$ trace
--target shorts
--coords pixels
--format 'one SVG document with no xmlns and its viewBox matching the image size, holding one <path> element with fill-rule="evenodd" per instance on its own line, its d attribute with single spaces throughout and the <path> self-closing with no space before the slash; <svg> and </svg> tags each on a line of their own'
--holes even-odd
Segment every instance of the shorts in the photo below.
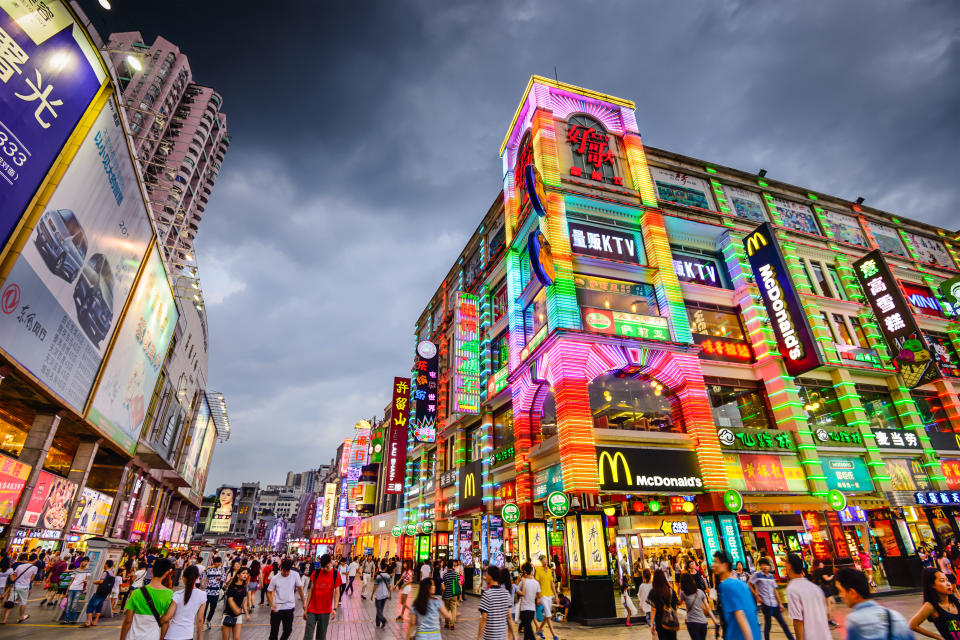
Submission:
<svg viewBox="0 0 960 640">
<path fill-rule="evenodd" d="M 100 612 L 106 599 L 106 596 L 93 595 L 87 605 L 86 609 L 86 613 L 91 614 L 96 614 Z"/>
<path fill-rule="evenodd" d="M 29 592 L 29 588 L 15 588 L 11 591 L 9 599 L 16 604 L 26 605 L 28 600 Z"/>
<path fill-rule="evenodd" d="M 541 604 L 543 608 L 543 613 L 544 617 L 551 617 L 552 615 L 553 596 L 541 596 Z"/>
<path fill-rule="evenodd" d="M 412 586 L 409 584 L 402 588 L 401 593 L 403 595 L 408 595 L 410 594 L 412 590 Z"/>
<path fill-rule="evenodd" d="M 242 625 L 244 621 L 244 617 L 241 613 L 241 615 L 235 616 L 236 620 L 235 625 Z M 224 619 L 228 616 L 224 615 L 223 618 Z M 221 622 L 221 626 L 223 624 L 222 620 Z"/>
<path fill-rule="evenodd" d="M 255 584 L 252 584 L 248 585 L 248 591 L 252 592 L 256 592 L 259 588 L 259 585 L 254 583 Z"/>
</svg>

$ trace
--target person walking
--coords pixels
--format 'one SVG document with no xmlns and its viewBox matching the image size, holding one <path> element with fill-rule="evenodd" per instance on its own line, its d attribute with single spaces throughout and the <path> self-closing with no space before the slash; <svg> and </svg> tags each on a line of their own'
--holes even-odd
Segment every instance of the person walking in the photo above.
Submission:
<svg viewBox="0 0 960 640">
<path fill-rule="evenodd" d="M 48 602 L 51 607 L 56 603 L 59 590 L 59 583 L 61 575 L 68 569 L 68 563 L 66 560 L 66 555 L 54 558 L 48 571 L 47 584 L 47 592 L 45 597 L 40 604 L 42 606 Z"/>
<path fill-rule="evenodd" d="M 486 587 L 481 596 L 479 607 L 480 619 L 477 636 L 477 640 L 504 640 L 508 635 L 511 640 L 516 640 L 517 634 L 510 614 L 513 603 L 513 598 L 510 588 L 511 582 L 510 571 L 492 565 L 488 566 L 483 576 Z"/>
<path fill-rule="evenodd" d="M 960 601 L 956 598 L 955 586 L 949 581 L 944 573 L 935 568 L 925 568 L 922 575 L 922 585 L 923 603 L 918 611 L 909 622 L 911 630 L 918 634 L 939 640 L 953 640 L 960 635 Z M 933 623 L 938 633 L 934 633 L 920 626 L 927 620 Z"/>
<path fill-rule="evenodd" d="M 114 564 L 113 560 L 107 560 L 105 563 L 105 568 L 99 580 L 95 580 L 94 584 L 98 585 L 86 608 L 86 621 L 80 628 L 94 627 L 98 625 L 98 621 L 101 615 L 103 606 L 107 599 L 112 593 L 116 578 L 112 571 Z"/>
<path fill-rule="evenodd" d="M 339 599 L 342 600 L 348 579 L 348 564 L 345 558 L 341 557 L 338 563 L 337 570 L 340 576 L 339 591 Z"/>
<path fill-rule="evenodd" d="M 335 619 L 337 606 L 339 602 L 338 589 L 342 582 L 340 573 L 332 568 L 330 554 L 323 554 L 320 559 L 320 567 L 311 576 L 307 603 L 304 608 L 303 618 L 306 622 L 303 640 L 325 640 L 330 619 Z"/>
<path fill-rule="evenodd" d="M 362 570 L 362 579 L 361 596 L 362 600 L 366 600 L 369 594 L 372 599 L 373 585 L 373 580 L 377 567 L 376 563 L 371 555 L 367 555 L 363 561 Z"/>
<path fill-rule="evenodd" d="M 706 592 L 698 582 L 693 574 L 689 572 L 682 574 L 680 582 L 681 596 L 686 610 L 686 624 L 691 640 L 706 640 L 708 629 L 707 618 L 716 626 L 717 621 L 710 606 Z"/>
<path fill-rule="evenodd" d="M 679 604 L 678 596 L 671 586 L 662 570 L 657 570 L 653 575 L 651 590 L 647 600 L 651 606 L 651 611 L 653 620 L 652 637 L 659 640 L 676 640 L 679 623 L 679 618 L 677 614 L 677 608 Z"/>
<path fill-rule="evenodd" d="M 271 577 L 274 572 L 274 566 L 269 562 L 267 557 L 265 555 L 260 574 L 260 583 L 262 588 L 260 590 L 260 605 L 264 605 L 266 597 L 267 589 L 270 583 Z"/>
<path fill-rule="evenodd" d="M 788 612 L 792 620 L 797 640 L 831 640 L 826 603 L 821 589 L 806 578 L 803 570 L 804 564 L 802 558 L 796 554 L 788 554 L 785 571 L 789 580 L 786 590 Z"/>
<path fill-rule="evenodd" d="M 444 605 L 450 613 L 450 620 L 447 624 L 449 629 L 454 630 L 457 614 L 457 609 L 460 592 L 459 575 L 454 567 L 454 561 L 448 559 L 443 577 L 443 595 Z"/>
<path fill-rule="evenodd" d="M 166 624 L 161 620 L 171 605 L 173 592 L 163 584 L 168 580 L 173 569 L 169 559 L 161 557 L 154 560 L 152 566 L 153 576 L 149 584 L 135 591 L 128 599 L 120 632 L 120 640 L 161 640 L 166 630 Z"/>
<path fill-rule="evenodd" d="M 871 555 L 866 547 L 861 547 L 858 554 L 858 559 L 862 570 L 868 579 L 868 583 L 871 588 L 876 588 L 876 584 L 873 577 L 874 573 L 872 559 Z"/>
<path fill-rule="evenodd" d="M 174 593 L 172 597 L 171 605 L 163 617 L 161 623 L 168 626 L 163 640 L 190 640 L 202 638 L 207 604 L 205 594 L 194 592 L 200 590 L 195 586 L 200 577 L 200 570 L 197 565 L 189 564 L 183 570 L 181 576 L 184 588 Z"/>
<path fill-rule="evenodd" d="M 388 561 L 384 560 L 380 566 L 380 570 L 375 576 L 373 582 L 373 595 L 376 611 L 375 625 L 378 627 L 386 628 L 387 619 L 384 614 L 384 609 L 387 600 L 391 599 L 391 580 L 390 567 Z"/>
<path fill-rule="evenodd" d="M 224 573 L 222 565 L 222 560 L 219 556 L 215 556 L 212 561 L 211 565 L 204 573 L 204 586 L 206 597 L 206 628 L 209 629 L 220 597 L 224 579 Z M 136 580 L 133 585 L 134 590 L 136 587 Z"/>
<path fill-rule="evenodd" d="M 851 610 L 847 615 L 844 623 L 847 640 L 912 640 L 913 634 L 908 623 L 900 613 L 884 607 L 872 600 L 869 581 L 865 573 L 849 567 L 844 567 L 837 571 L 836 577 L 837 587 L 840 597 Z"/>
<path fill-rule="evenodd" d="M 436 585 L 431 577 L 421 579 L 418 593 L 411 607 L 411 612 L 413 617 L 407 637 L 408 639 L 415 638 L 419 640 L 440 640 L 441 636 L 440 627 L 440 619 L 441 615 L 448 623 L 451 618 L 442 601 L 436 595 Z"/>
<path fill-rule="evenodd" d="M 553 569 L 547 560 L 545 554 L 539 554 L 540 565 L 534 570 L 534 578 L 538 581 L 540 588 L 540 604 L 542 608 L 542 620 L 538 623 L 537 631 L 539 638 L 544 639 L 543 626 L 548 627 L 553 640 L 559 640 L 552 625 L 553 606 L 557 585 L 557 579 Z"/>
<path fill-rule="evenodd" d="M 80 601 L 80 597 L 84 592 L 86 588 L 86 584 L 90 574 L 88 567 L 88 558 L 83 558 L 79 567 L 73 570 L 71 582 L 68 587 L 67 594 L 67 600 L 61 624 L 75 624 L 79 612 L 77 609 Z"/>
<path fill-rule="evenodd" d="M 13 607 L 5 608 L 2 623 L 6 624 L 10 611 L 19 604 L 19 611 L 18 624 L 25 621 L 31 617 L 27 612 L 27 605 L 31 586 L 39 570 L 35 563 L 36 555 L 30 555 L 23 553 L 18 557 L 19 563 L 11 566 L 12 572 L 7 579 L 7 594 L 4 605 L 8 602 L 13 602 Z"/>
<path fill-rule="evenodd" d="M 749 582 L 757 603 L 761 608 L 764 618 L 764 640 L 770 640 L 770 633 L 773 619 L 777 620 L 786 635 L 787 640 L 793 640 L 793 636 L 782 615 L 782 611 L 780 597 L 778 592 L 776 579 L 772 573 L 772 561 L 767 557 L 763 557 L 758 561 L 759 570 L 752 575 Z"/>
<path fill-rule="evenodd" d="M 249 579 L 249 568 L 240 565 L 224 590 L 224 613 L 221 624 L 221 634 L 222 640 L 230 640 L 232 634 L 232 640 L 240 640 L 245 614 L 248 614 L 247 583 Z"/>
<path fill-rule="evenodd" d="M 758 618 L 756 612 L 756 600 L 749 586 L 733 576 L 731 563 L 727 554 L 721 551 L 714 552 L 712 568 L 716 582 L 719 601 L 724 623 L 724 640 L 760 640 L 760 630 Z"/>
<path fill-rule="evenodd" d="M 641 575 L 642 582 L 637 588 L 636 598 L 639 603 L 648 627 L 652 629 L 651 608 L 649 601 L 649 595 L 652 588 L 652 570 L 644 568 Z"/>
<path fill-rule="evenodd" d="M 255 559 L 249 564 L 250 578 L 248 585 L 248 608 L 251 612 L 257 605 L 256 600 L 257 591 L 260 590 L 260 585 L 262 577 L 261 572 L 261 565 L 259 561 Z M 266 586 L 262 589 L 266 591 Z"/>
<path fill-rule="evenodd" d="M 410 594 L 412 590 L 413 570 L 410 561 L 404 561 L 403 566 L 403 570 L 399 584 L 394 588 L 400 590 L 400 609 L 396 619 L 398 621 L 402 620 L 407 606 Z"/>
<path fill-rule="evenodd" d="M 296 603 L 296 596 L 299 592 L 300 599 L 306 606 L 306 600 L 302 587 L 302 581 L 299 573 L 292 570 L 293 561 L 288 558 L 281 562 L 279 574 L 273 577 L 267 590 L 267 597 L 271 606 L 269 640 L 278 640 L 278 634 L 281 624 L 284 628 L 279 640 L 287 640 L 291 634 Z"/>
<path fill-rule="evenodd" d="M 522 577 L 519 584 L 519 593 L 520 599 L 519 603 L 520 625 L 524 640 L 535 640 L 536 638 L 533 627 L 537 606 L 541 603 L 540 584 L 535 578 L 532 565 L 526 563 L 521 567 Z"/>
</svg>

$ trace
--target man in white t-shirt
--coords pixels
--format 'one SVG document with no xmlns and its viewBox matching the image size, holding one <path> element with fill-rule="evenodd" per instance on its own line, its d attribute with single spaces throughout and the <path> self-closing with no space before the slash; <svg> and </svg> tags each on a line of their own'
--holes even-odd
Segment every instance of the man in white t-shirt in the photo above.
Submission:
<svg viewBox="0 0 960 640">
<path fill-rule="evenodd" d="M 420 577 L 421 581 L 427 578 L 432 577 L 433 573 L 433 569 L 429 559 L 429 557 L 423 564 L 420 569 Z"/>
<path fill-rule="evenodd" d="M 822 589 L 804 577 L 802 558 L 794 553 L 787 556 L 786 571 L 789 582 L 786 588 L 786 593 L 789 616 L 792 618 L 797 640 L 831 640 L 831 636 L 825 600 Z"/>
<path fill-rule="evenodd" d="M 534 577 L 534 573 L 532 565 L 528 562 L 522 566 L 523 577 L 520 582 L 520 588 L 519 593 L 520 627 L 524 634 L 524 638 L 534 638 L 533 622 L 535 618 L 536 607 L 541 598 L 541 589 L 540 584 Z"/>
<path fill-rule="evenodd" d="M 344 592 L 349 591 L 351 596 L 354 595 L 353 585 L 360 566 L 358 561 L 354 557 L 351 561 L 348 567 L 348 581 Z"/>
<path fill-rule="evenodd" d="M 31 616 L 26 611 L 30 588 L 33 581 L 39 570 L 35 563 L 37 559 L 36 554 L 21 553 L 18 559 L 18 564 L 12 567 L 13 571 L 6 580 L 12 585 L 8 600 L 20 605 L 18 622 L 23 622 Z M 3 623 L 7 623 L 7 617 L 12 609 L 4 609 Z"/>
<path fill-rule="evenodd" d="M 281 562 L 279 574 L 273 576 L 267 589 L 267 597 L 271 607 L 269 640 L 287 640 L 291 634 L 296 603 L 296 596 L 298 592 L 302 603 L 306 604 L 300 573 L 292 571 L 293 561 L 288 558 Z M 282 622 L 283 628 L 282 636 L 278 639 L 278 632 Z"/>
</svg>

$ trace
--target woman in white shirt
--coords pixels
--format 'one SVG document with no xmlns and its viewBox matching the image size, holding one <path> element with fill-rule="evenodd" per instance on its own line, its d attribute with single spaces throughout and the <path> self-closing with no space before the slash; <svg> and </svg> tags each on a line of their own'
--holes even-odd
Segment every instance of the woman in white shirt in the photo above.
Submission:
<svg viewBox="0 0 960 640">
<path fill-rule="evenodd" d="M 162 621 L 168 624 L 165 640 L 190 640 L 202 638 L 207 599 L 205 593 L 194 588 L 200 574 L 199 569 L 194 565 L 190 565 L 183 571 L 182 578 L 185 589 L 174 593 L 170 607 L 164 615 Z"/>
</svg>

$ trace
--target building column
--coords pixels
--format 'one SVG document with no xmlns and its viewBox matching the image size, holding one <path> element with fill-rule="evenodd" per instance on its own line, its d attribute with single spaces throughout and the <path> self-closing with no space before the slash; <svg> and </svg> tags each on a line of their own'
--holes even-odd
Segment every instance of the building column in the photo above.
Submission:
<svg viewBox="0 0 960 640">
<path fill-rule="evenodd" d="M 129 519 L 123 523 L 123 528 L 120 536 L 130 541 L 132 531 L 131 523 L 135 521 L 136 514 L 144 500 L 144 496 L 149 489 L 149 486 L 145 472 L 137 468 L 132 479 L 130 491 L 131 495 L 127 508 L 127 513 L 131 515 L 133 520 Z M 133 493 L 136 489 L 139 482 L 140 486 L 134 499 Z"/>
<path fill-rule="evenodd" d="M 63 416 L 63 412 L 38 414 L 34 419 L 18 459 L 22 463 L 31 465 L 31 470 L 23 489 L 10 523 L 5 529 L 5 533 L 0 542 L 5 547 L 9 540 L 11 533 L 20 527 L 26 508 L 34 489 L 51 445 Z"/>
<path fill-rule="evenodd" d="M 77 484 L 77 489 L 68 511 L 68 518 L 62 530 L 61 541 L 65 541 L 70 532 L 74 515 L 82 493 L 85 488 L 90 471 L 103 438 L 97 438 L 96 440 L 79 443 L 67 479 Z"/>
<path fill-rule="evenodd" d="M 126 487 L 130 478 L 130 474 L 131 466 L 128 464 L 124 466 L 110 510 L 108 514 L 105 535 L 114 537 L 114 530 L 115 524 L 120 514 L 123 497 L 127 490 Z"/>
</svg>

